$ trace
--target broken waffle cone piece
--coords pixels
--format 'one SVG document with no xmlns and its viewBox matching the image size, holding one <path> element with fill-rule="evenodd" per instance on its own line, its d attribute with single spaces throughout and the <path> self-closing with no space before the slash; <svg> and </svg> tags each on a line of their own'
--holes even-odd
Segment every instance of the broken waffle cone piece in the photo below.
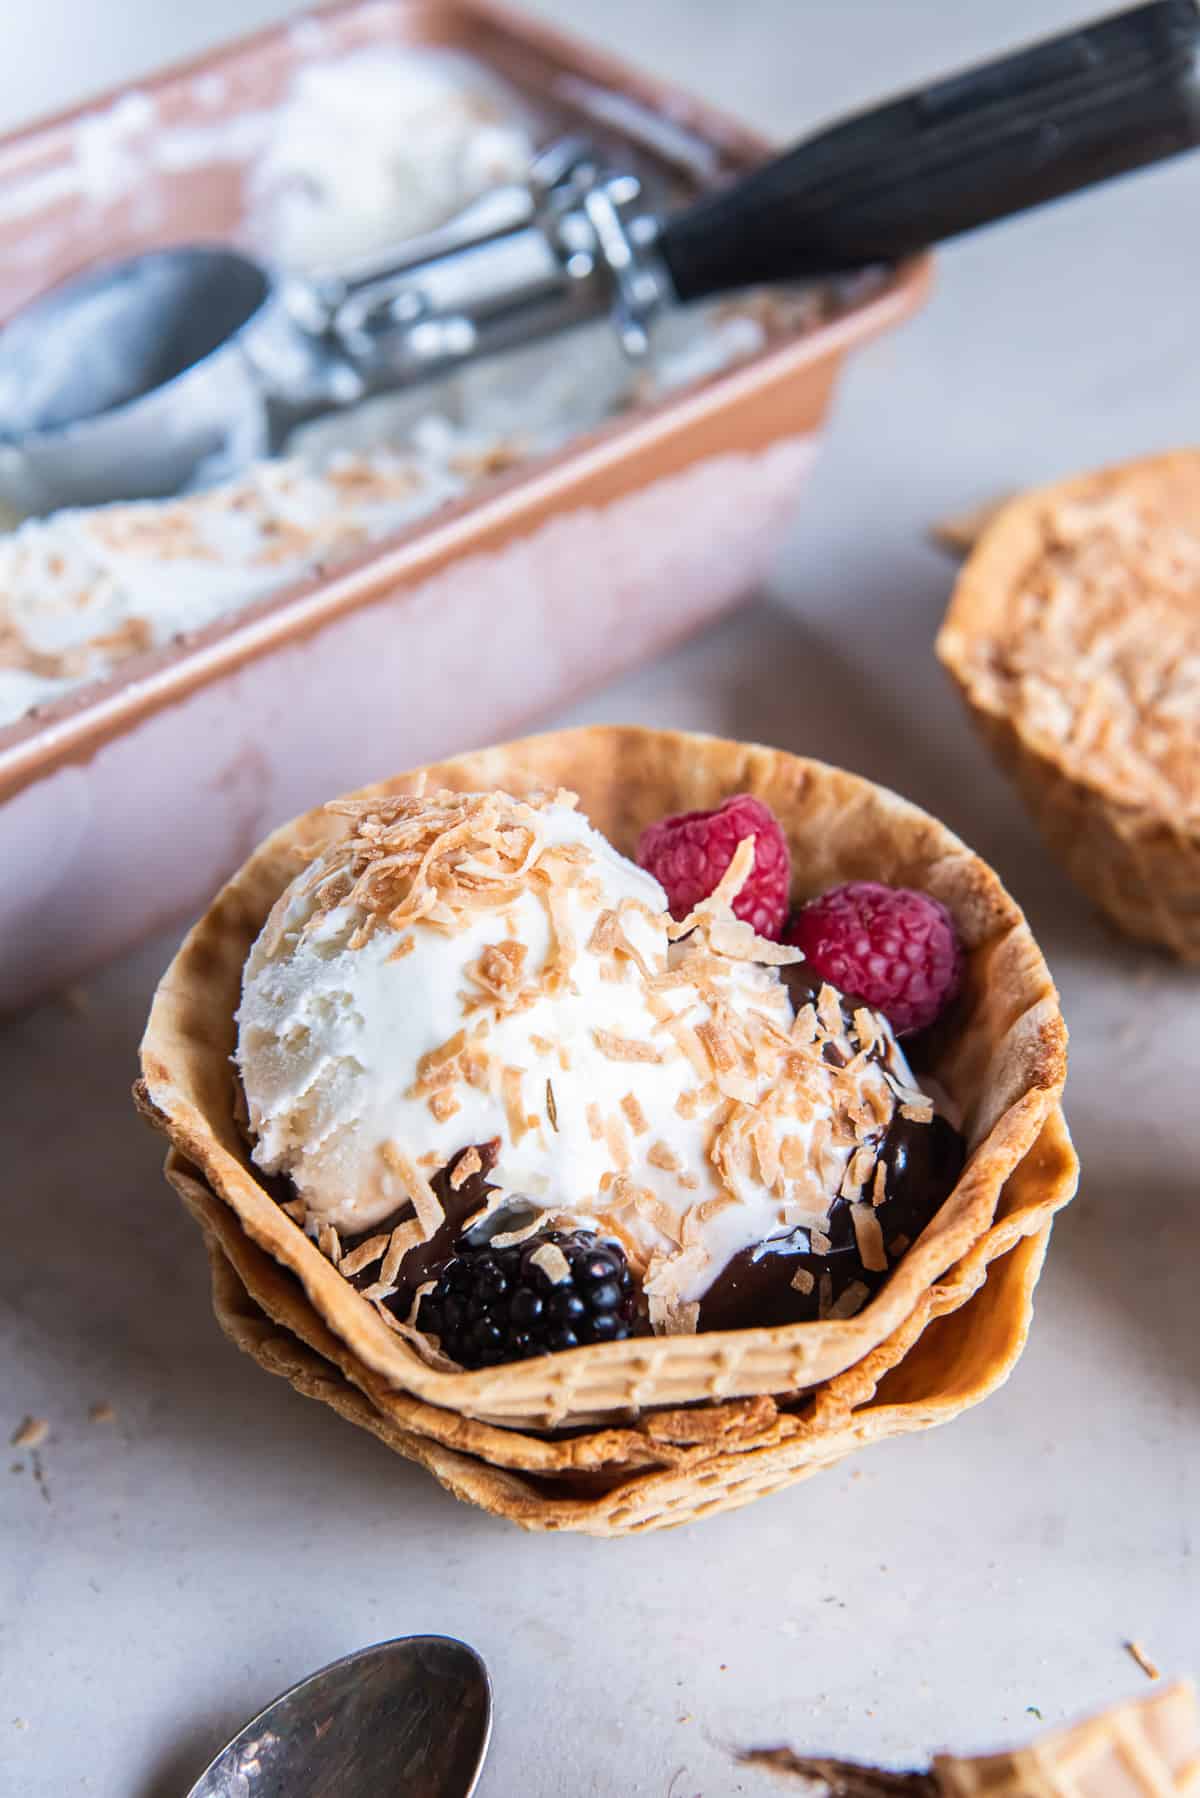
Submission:
<svg viewBox="0 0 1200 1798">
<path fill-rule="evenodd" d="M 275 832 L 232 879 L 187 939 L 159 987 L 143 1043 L 138 1102 L 256 1245 L 298 1281 L 323 1324 L 383 1386 L 440 1409 L 511 1428 L 541 1430 L 660 1408 L 813 1389 L 865 1361 L 936 1293 L 952 1269 L 969 1264 L 995 1222 L 1004 1185 L 1056 1113 L 1066 1071 L 1066 1034 L 1054 986 L 1027 923 L 993 872 L 937 821 L 878 786 L 823 764 L 764 748 L 682 733 L 595 727 L 543 736 L 464 756 L 384 782 L 376 794 L 505 791 L 518 796 L 568 787 L 597 828 L 621 851 L 631 853 L 645 824 L 671 812 L 711 808 L 731 792 L 752 792 L 772 808 L 788 836 L 799 900 L 846 879 L 869 878 L 930 890 L 954 915 L 966 949 L 966 981 L 955 1015 L 934 1035 L 931 1072 L 960 1106 L 970 1158 L 951 1195 L 875 1297 L 856 1316 L 688 1335 L 633 1337 L 465 1373 L 431 1366 L 288 1214 L 252 1163 L 238 1118 L 238 1086 L 231 1064 L 243 964 L 272 907 L 290 880 L 346 826 L 343 811 L 320 809 Z M 1074 1180 L 1051 1182 L 1027 1233 L 1035 1234 L 1069 1195 Z"/>
<path fill-rule="evenodd" d="M 787 1748 L 753 1751 L 739 1757 L 744 1764 L 759 1766 L 826 1788 L 835 1798 L 1168 1798 L 1200 1792 L 1200 1736 L 1194 1687 L 1181 1681 L 1147 1697 L 1116 1706 L 1075 1725 L 1049 1732 L 1024 1749 L 973 1757 L 937 1755 L 930 1772 L 894 1773 L 854 1763 L 800 1756 Z"/>
<path fill-rule="evenodd" d="M 936 647 L 991 752 L 1013 779 L 1052 851 L 1073 879 L 1114 924 L 1136 939 L 1161 945 L 1188 962 L 1200 962 L 1200 528 L 1200 451 L 1181 451 L 1119 466 L 1024 494 L 999 508 L 987 522 L 960 574 Z"/>
</svg>

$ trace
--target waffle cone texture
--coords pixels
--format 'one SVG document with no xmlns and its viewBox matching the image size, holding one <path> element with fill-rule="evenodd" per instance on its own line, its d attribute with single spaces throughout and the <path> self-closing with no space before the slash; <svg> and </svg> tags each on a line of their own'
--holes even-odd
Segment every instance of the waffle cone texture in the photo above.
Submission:
<svg viewBox="0 0 1200 1798">
<path fill-rule="evenodd" d="M 937 1754 L 930 1772 L 896 1773 L 865 1765 L 802 1755 L 788 1748 L 752 1751 L 740 1757 L 744 1763 L 767 1767 L 781 1776 L 794 1775 L 810 1788 L 817 1783 L 848 1798 L 1179 1798 L 1200 1791 L 1200 1742 L 1195 1691 L 1190 1681 L 1180 1681 L 1136 1700 L 1116 1705 L 1075 1724 L 1042 1733 L 1031 1745 L 1016 1750 L 969 1757 Z"/>
<path fill-rule="evenodd" d="M 666 1528 L 733 1509 L 809 1476 L 871 1443 L 948 1421 L 985 1397 L 1006 1379 L 1023 1348 L 1032 1314 L 1033 1294 L 1049 1238 L 1048 1212 L 1070 1199 L 1077 1165 L 1061 1111 L 1056 1109 L 1002 1191 L 994 1223 L 968 1256 L 924 1296 L 902 1326 L 855 1366 L 808 1392 L 656 1410 L 561 1436 L 498 1427 L 422 1401 L 382 1383 L 321 1320 L 297 1279 L 249 1240 L 233 1214 L 174 1149 L 168 1155 L 167 1176 L 207 1239 L 214 1311 L 226 1336 L 264 1368 L 376 1436 L 390 1450 L 425 1467 L 452 1495 L 529 1529 L 612 1536 Z"/>
<path fill-rule="evenodd" d="M 790 841 L 798 899 L 845 880 L 869 878 L 926 889 L 950 907 L 968 950 L 964 993 L 933 1044 L 933 1072 L 962 1108 L 969 1160 L 953 1193 L 876 1297 L 854 1318 L 597 1345 L 477 1372 L 436 1371 L 391 1330 L 278 1205 L 256 1174 L 238 1124 L 238 1096 L 231 1058 L 243 963 L 276 897 L 342 826 L 328 811 L 311 812 L 270 836 L 223 890 L 185 941 L 159 986 L 143 1042 L 138 1104 L 178 1151 L 175 1162 L 235 1223 L 242 1237 L 297 1283 L 317 1320 L 379 1393 L 395 1394 L 474 1422 L 523 1431 L 588 1426 L 707 1401 L 743 1400 L 815 1388 L 860 1365 L 918 1314 L 952 1269 L 979 1285 L 990 1257 L 1014 1246 L 993 1233 L 1004 1187 L 1057 1115 L 1066 1069 L 1066 1033 L 1053 983 L 1022 915 L 993 872 L 937 821 L 883 789 L 832 767 L 770 749 L 675 732 L 595 727 L 522 740 L 410 772 L 366 791 L 377 795 L 412 791 L 424 777 L 430 789 L 532 791 L 557 785 L 574 789 L 591 821 L 624 853 L 632 853 L 642 827 L 669 812 L 714 806 L 734 792 L 751 791 L 773 809 Z M 1036 1238 L 1073 1189 L 1071 1177 L 1049 1180 L 1041 1204 L 1022 1209 L 1020 1234 Z"/>
<path fill-rule="evenodd" d="M 938 1788 L 948 1798 L 1167 1798 L 1200 1792 L 1200 1746 L 1195 1693 L 1190 1682 L 1179 1682 L 1141 1699 L 1113 1707 L 1078 1724 L 1047 1733 L 1024 1749 L 967 1759 L 944 1755 L 936 1757 L 933 1769 Z"/>
<path fill-rule="evenodd" d="M 1026 493 L 987 514 L 981 534 L 959 577 L 937 643 L 938 656 L 956 683 L 985 744 L 1015 784 L 1053 854 L 1078 887 L 1128 936 L 1164 947 L 1186 962 L 1200 964 L 1200 828 L 1180 808 L 1148 793 L 1142 803 L 1120 795 L 1105 781 L 1103 765 L 1088 770 L 1067 762 L 1050 737 L 1010 710 L 981 675 L 976 647 L 1003 631 L 1015 594 L 1043 546 L 1044 519 L 1071 503 L 1121 497 L 1133 508 L 1179 490 L 1200 498 L 1200 452 L 1190 451 L 1149 458 Z"/>
</svg>

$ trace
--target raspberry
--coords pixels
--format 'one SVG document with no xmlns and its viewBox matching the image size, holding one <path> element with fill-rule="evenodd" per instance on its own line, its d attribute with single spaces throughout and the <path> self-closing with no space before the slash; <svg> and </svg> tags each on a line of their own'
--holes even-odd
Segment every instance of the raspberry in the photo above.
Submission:
<svg viewBox="0 0 1200 1798">
<path fill-rule="evenodd" d="M 622 1340 L 632 1333 L 635 1305 L 632 1280 L 622 1248 L 587 1231 L 549 1232 L 536 1234 L 508 1247 L 472 1246 L 461 1238 L 455 1254 L 443 1268 L 433 1290 L 422 1300 L 417 1319 L 420 1329 L 437 1336 L 445 1353 L 466 1368 L 480 1368 L 592 1343 Z M 545 1245 L 552 1245 L 564 1255 L 568 1270 L 556 1281 L 533 1259 Z"/>
<path fill-rule="evenodd" d="M 638 862 L 659 880 L 666 893 L 671 914 L 679 920 L 715 890 L 743 837 L 755 837 L 754 867 L 732 906 L 736 916 L 747 922 L 764 938 L 778 940 L 787 914 L 790 879 L 790 854 L 782 829 L 769 808 L 748 794 L 728 798 L 716 811 L 697 811 L 667 817 L 643 831 L 638 848 Z"/>
<path fill-rule="evenodd" d="M 921 892 L 864 881 L 837 887 L 805 905 L 792 919 L 784 940 L 800 948 L 818 976 L 883 1013 L 898 1036 L 909 1035 L 929 1026 L 957 994 L 962 978 L 963 951 L 952 917 L 940 902 Z"/>
</svg>

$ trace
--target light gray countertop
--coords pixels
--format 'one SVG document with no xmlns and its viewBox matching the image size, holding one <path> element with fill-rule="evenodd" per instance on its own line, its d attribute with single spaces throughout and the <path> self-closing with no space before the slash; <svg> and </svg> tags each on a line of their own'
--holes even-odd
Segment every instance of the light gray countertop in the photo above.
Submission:
<svg viewBox="0 0 1200 1798">
<path fill-rule="evenodd" d="M 768 1742 L 911 1764 L 936 1746 L 997 1743 L 1145 1686 L 1122 1642 L 1139 1637 L 1166 1670 L 1198 1669 L 1200 1464 L 1199 980 L 1114 938 L 1045 859 L 1031 825 L 976 746 L 929 648 L 953 571 L 924 538 L 931 520 L 1016 484 L 1195 438 L 1200 392 L 1192 339 L 1200 266 L 1200 157 L 992 231 L 943 255 L 934 300 L 912 325 L 855 360 L 769 597 L 716 632 L 550 721 L 639 720 L 758 738 L 848 764 L 931 807 L 998 867 L 1027 909 L 1059 980 L 1074 1042 L 1068 1111 L 1085 1168 L 1080 1198 L 1057 1224 L 1028 1351 L 1004 1391 L 939 1433 L 900 1440 L 757 1506 L 672 1535 L 613 1542 L 530 1536 L 454 1503 L 423 1474 L 241 1359 L 215 1329 L 195 1230 L 160 1184 L 160 1144 L 133 1119 L 127 1095 L 147 1000 L 172 944 L 158 940 L 60 1002 L 0 1030 L 0 1178 L 6 1224 L 0 1278 L 7 1433 L 28 1413 L 50 1420 L 49 1440 L 0 1464 L 0 1792 L 45 1798 L 79 1792 L 169 1798 L 257 1705 L 310 1669 L 374 1638 L 420 1631 L 462 1634 L 488 1658 L 499 1703 L 487 1798 L 698 1798 L 783 1789 L 733 1766 L 730 1746 Z M 903 83 L 1087 14 L 1065 0 L 843 0 L 822 6 L 791 0 L 541 0 L 538 10 L 615 44 L 781 135 Z M 1 113 L 44 104 L 191 46 L 173 8 L 124 0 L 106 68 L 51 27 L 68 0 L 49 0 L 22 24 L 37 40 L 10 48 Z M 205 8 L 205 29 L 238 30 L 285 9 L 242 1 Z"/>
</svg>

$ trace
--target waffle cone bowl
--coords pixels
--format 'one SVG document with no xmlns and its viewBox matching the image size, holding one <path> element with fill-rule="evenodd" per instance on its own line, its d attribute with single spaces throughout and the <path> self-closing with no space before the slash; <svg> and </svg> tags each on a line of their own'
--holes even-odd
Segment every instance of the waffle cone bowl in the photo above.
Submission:
<svg viewBox="0 0 1200 1798">
<path fill-rule="evenodd" d="M 173 1143 L 168 1175 L 218 1247 L 217 1312 L 240 1344 L 421 1461 L 462 1495 L 540 1527 L 587 1527 L 607 1534 L 733 1505 L 838 1458 L 859 1444 L 852 1414 L 884 1377 L 903 1383 L 908 1354 L 978 1292 L 989 1295 L 976 1314 L 989 1346 L 972 1336 L 975 1372 L 959 1386 L 946 1370 L 959 1409 L 1003 1378 L 1021 1348 L 1050 1216 L 1072 1193 L 1076 1167 L 1059 1109 L 1067 1040 L 1052 981 L 1021 914 L 992 872 L 936 821 L 882 789 L 828 766 L 767 749 L 678 733 L 599 727 L 526 739 L 399 776 L 371 793 L 408 793 L 420 783 L 460 791 L 571 788 L 596 827 L 628 854 L 643 826 L 670 811 L 711 807 L 734 791 L 754 792 L 782 821 L 805 893 L 858 877 L 927 888 L 953 911 L 968 952 L 964 996 L 930 1047 L 933 1073 L 961 1107 L 970 1157 L 953 1192 L 878 1294 L 857 1317 L 684 1336 L 637 1337 L 469 1373 L 432 1368 L 355 1290 L 279 1205 L 252 1166 L 239 1124 L 232 1054 L 242 965 L 276 897 L 340 826 L 322 810 L 278 830 L 235 875 L 183 945 L 157 992 L 143 1046 L 139 1106 Z M 530 1483 L 613 1475 L 648 1481 L 634 1511 L 617 1491 L 601 1495 L 594 1513 L 569 1489 L 549 1512 Z M 904 1400 L 932 1423 L 948 1413 L 937 1393 Z M 264 1317 L 272 1349 L 261 1354 Z M 571 1441 L 545 1432 L 583 1431 Z M 947 1342 L 949 1362 L 966 1349 Z"/>
<path fill-rule="evenodd" d="M 1148 744 L 1155 725 L 1148 711 L 1138 711 L 1140 686 L 1151 696 L 1159 686 L 1153 642 L 1140 669 L 1138 632 L 1157 637 L 1155 623 L 1137 624 L 1138 605 L 1160 585 L 1154 561 L 1134 534 L 1139 520 L 1147 534 L 1186 529 L 1200 506 L 1200 452 L 1186 451 L 1149 458 L 1028 492 L 989 513 L 956 585 L 937 644 L 938 655 L 958 686 L 979 733 L 1003 769 L 1012 777 L 1054 856 L 1077 884 L 1120 930 L 1136 939 L 1161 945 L 1185 961 L 1200 964 L 1200 812 L 1184 798 Z M 1098 638 L 1077 660 L 1091 671 L 1061 709 L 1012 704 L 1012 683 L 996 677 L 997 658 L 1006 659 L 1015 607 L 1064 530 L 1079 532 L 1082 520 L 1107 514 L 1118 521 L 1126 537 L 1114 536 L 1108 566 L 1129 576 L 1131 601 L 1126 618 L 1111 622 L 1111 656 Z M 1105 716 L 1118 684 L 1133 696 L 1128 719 L 1124 700 L 1113 717 Z M 1037 648 L 1017 643 L 1032 660 Z"/>
</svg>

